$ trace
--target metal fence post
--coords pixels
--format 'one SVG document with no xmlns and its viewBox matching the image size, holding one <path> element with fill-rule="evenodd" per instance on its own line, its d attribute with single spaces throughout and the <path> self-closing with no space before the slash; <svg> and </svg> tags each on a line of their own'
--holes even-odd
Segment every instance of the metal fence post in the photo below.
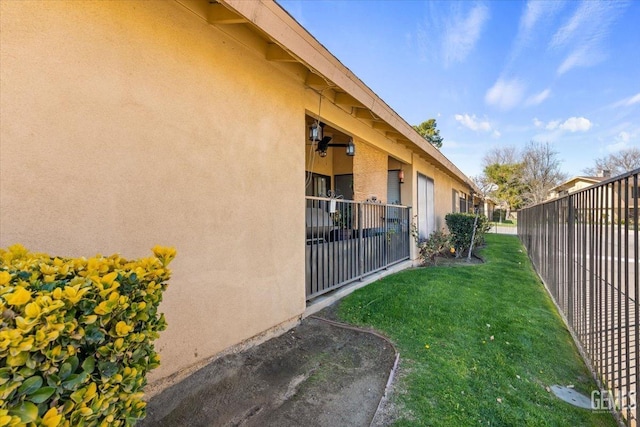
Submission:
<svg viewBox="0 0 640 427">
<path fill-rule="evenodd" d="M 566 264 L 567 272 L 567 299 L 568 313 L 566 313 L 569 323 L 573 325 L 574 321 L 573 313 L 574 307 L 573 298 L 575 282 L 574 279 L 574 259 L 573 259 L 575 252 L 575 224 L 576 226 L 575 216 L 574 197 L 572 196 L 567 197 L 568 205 L 567 244 L 567 266 Z"/>
</svg>

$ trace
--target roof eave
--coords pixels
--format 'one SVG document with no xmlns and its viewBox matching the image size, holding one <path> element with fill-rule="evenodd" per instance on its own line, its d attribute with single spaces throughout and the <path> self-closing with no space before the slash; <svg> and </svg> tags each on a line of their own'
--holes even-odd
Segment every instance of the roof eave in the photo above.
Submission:
<svg viewBox="0 0 640 427">
<path fill-rule="evenodd" d="M 359 108 L 365 108 L 387 124 L 431 160 L 466 184 L 473 191 L 480 192 L 476 185 L 436 148 L 428 142 L 341 62 L 280 6 L 276 2 L 267 0 L 252 1 L 240 0 L 221 0 L 220 3 L 256 27 L 296 60 L 306 66 L 311 72 L 332 83 L 355 100 Z"/>
</svg>

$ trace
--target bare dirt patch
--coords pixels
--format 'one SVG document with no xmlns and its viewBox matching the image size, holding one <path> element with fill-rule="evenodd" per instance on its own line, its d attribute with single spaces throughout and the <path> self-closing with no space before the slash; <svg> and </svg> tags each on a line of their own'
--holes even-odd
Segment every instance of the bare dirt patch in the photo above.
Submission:
<svg viewBox="0 0 640 427">
<path fill-rule="evenodd" d="M 387 341 L 373 334 L 335 326 L 315 318 L 307 318 L 291 331 L 246 351 L 220 358 L 189 377 L 152 398 L 149 403 L 147 418 L 137 425 L 145 426 L 370 426 L 383 394 L 395 359 L 395 350 Z M 334 317 L 330 308 L 323 313 L 327 317 Z"/>
</svg>

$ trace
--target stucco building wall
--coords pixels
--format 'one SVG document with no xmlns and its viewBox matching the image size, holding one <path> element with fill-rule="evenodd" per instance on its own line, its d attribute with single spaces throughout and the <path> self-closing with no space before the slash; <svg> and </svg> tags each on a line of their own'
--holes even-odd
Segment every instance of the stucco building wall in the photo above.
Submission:
<svg viewBox="0 0 640 427">
<path fill-rule="evenodd" d="M 304 147 L 299 143 L 304 119 L 304 89 L 280 70 L 175 2 L 65 2 L 9 1 L 0 3 L 0 73 L 2 100 L 0 115 L 0 247 L 19 242 L 33 250 L 64 256 L 87 256 L 117 252 L 128 258 L 148 256 L 154 244 L 176 246 L 179 255 L 172 264 L 173 277 L 162 306 L 170 325 L 157 343 L 163 362 L 150 379 L 163 377 L 278 324 L 297 318 L 304 309 L 304 247 L 290 235 L 304 235 Z"/>
<path fill-rule="evenodd" d="M 387 179 L 388 155 L 380 150 L 367 144 L 361 142 L 356 144 L 357 154 L 354 158 L 353 164 L 354 174 L 354 200 L 358 201 L 371 200 L 375 197 L 379 201 L 386 203 L 387 195 Z"/>
<path fill-rule="evenodd" d="M 89 1 L 0 1 L 0 248 L 19 242 L 31 249 L 62 256 L 87 256 L 117 252 L 128 258 L 146 257 L 155 244 L 175 246 L 179 254 L 172 264 L 173 278 L 162 304 L 169 326 L 157 343 L 163 363 L 150 377 L 151 383 L 200 362 L 269 329 L 293 325 L 305 310 L 305 171 L 309 165 L 306 120 L 318 117 L 356 142 L 356 157 L 350 158 L 331 148 L 326 158 L 314 157 L 313 172 L 330 176 L 354 173 L 354 199 L 387 199 L 387 169 L 403 167 L 406 182 L 400 188 L 402 203 L 417 208 L 416 178 L 418 172 L 434 180 L 436 228 L 444 227 L 444 216 L 452 209 L 452 189 L 468 192 L 459 172 L 438 153 L 418 155 L 419 146 L 405 138 L 403 144 L 388 135 L 391 125 L 357 117 L 354 110 L 306 84 L 307 72 L 297 63 L 267 60 L 268 43 L 247 26 L 211 25 L 206 21 L 213 5 L 204 0 L 103 2 Z M 272 26 L 274 3 L 232 2 L 238 7 L 256 10 L 251 16 Z M 321 50 L 310 50 L 311 59 L 325 59 Z M 401 128 L 406 124 L 396 117 L 390 124 Z M 362 90 L 354 77 L 349 89 Z M 441 158 L 439 169 L 427 159 Z"/>
<path fill-rule="evenodd" d="M 445 215 L 453 211 L 452 200 L 452 191 L 454 190 L 468 194 L 470 190 L 458 181 L 452 178 L 447 174 L 419 156 L 414 156 L 414 168 L 413 179 L 415 179 L 415 174 L 419 173 L 433 180 L 434 184 L 434 202 L 435 224 L 435 230 L 446 229 Z M 413 190 L 412 199 L 412 206 L 417 206 L 418 202 L 417 197 L 417 192 Z"/>
</svg>

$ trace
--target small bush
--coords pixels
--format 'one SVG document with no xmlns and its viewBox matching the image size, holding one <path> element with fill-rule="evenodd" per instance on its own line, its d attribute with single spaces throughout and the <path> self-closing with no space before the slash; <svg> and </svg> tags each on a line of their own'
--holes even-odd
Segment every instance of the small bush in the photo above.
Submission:
<svg viewBox="0 0 640 427">
<path fill-rule="evenodd" d="M 430 264 L 435 264 L 435 260 L 436 256 L 446 253 L 451 249 L 450 237 L 445 230 L 437 230 L 431 233 L 427 239 L 420 239 L 418 232 L 417 227 L 414 223 L 412 226 L 412 235 L 416 241 L 416 243 L 421 261 L 423 265 Z"/>
<path fill-rule="evenodd" d="M 476 215 L 465 213 L 450 213 L 445 216 L 445 221 L 449 230 L 451 244 L 455 249 L 456 253 L 456 257 L 460 257 L 470 249 L 472 237 L 474 230 L 474 221 L 476 224 L 474 246 L 476 246 L 484 244 L 485 233 L 490 229 L 490 225 L 484 215 L 479 215 L 476 223 L 476 219 Z"/>
<path fill-rule="evenodd" d="M 146 373 L 160 364 L 152 342 L 166 326 L 165 318 L 157 310 L 170 275 L 167 265 L 175 256 L 175 249 L 154 247 L 154 256 L 130 262 L 118 256 L 68 259 L 30 253 L 19 244 L 0 251 L 0 425 L 67 426 L 129 426 L 144 417 L 146 404 L 142 399 Z"/>
</svg>

